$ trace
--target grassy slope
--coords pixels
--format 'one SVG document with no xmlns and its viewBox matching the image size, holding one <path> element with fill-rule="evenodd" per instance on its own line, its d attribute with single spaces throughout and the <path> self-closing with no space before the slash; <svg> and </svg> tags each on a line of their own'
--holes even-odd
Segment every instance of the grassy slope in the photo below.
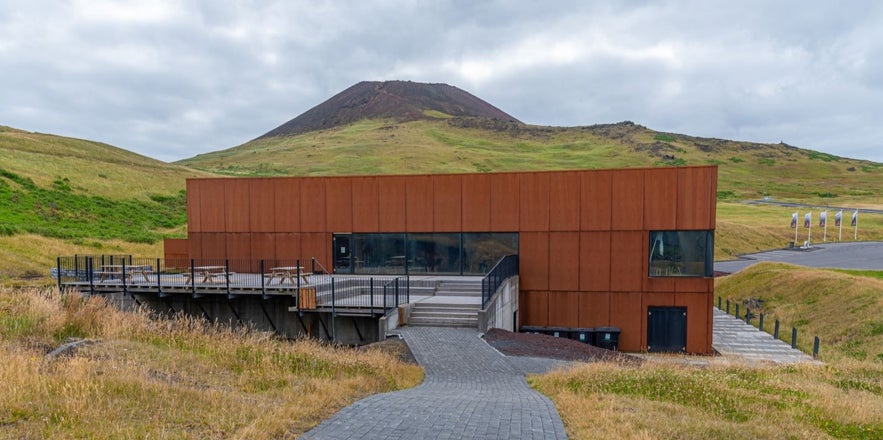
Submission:
<svg viewBox="0 0 883 440">
<path fill-rule="evenodd" d="M 156 244 L 162 236 L 179 236 L 184 234 L 186 218 L 183 189 L 186 177 L 205 176 L 209 174 L 180 166 L 168 164 L 101 143 L 58 136 L 28 132 L 0 126 L 0 255 L 0 282 L 46 274 L 55 257 L 60 254 L 104 252 L 162 254 Z"/>
<path fill-rule="evenodd" d="M 183 189 L 186 177 L 206 176 L 210 174 L 173 164 L 169 164 L 102 143 L 53 135 L 27 132 L 0 125 L 0 168 L 12 173 L 29 178 L 39 187 L 50 188 L 57 181 L 67 182 L 73 193 L 104 197 L 117 200 L 124 199 L 149 200 L 150 195 L 173 195 Z"/>
<path fill-rule="evenodd" d="M 755 313 L 766 313 L 765 326 L 770 327 L 775 319 L 780 319 L 783 329 L 798 328 L 799 334 L 798 342 L 803 351 L 810 351 L 812 346 L 811 335 L 818 335 L 822 342 L 822 359 L 831 360 L 845 358 L 883 362 L 883 316 L 879 315 L 883 307 L 883 280 L 879 279 L 881 272 L 872 272 L 868 274 L 808 268 L 777 263 L 759 263 L 733 275 L 716 279 L 715 295 L 738 302 L 751 298 L 764 301 L 763 307 Z M 790 342 L 790 332 L 785 331 L 782 336 Z"/>
<path fill-rule="evenodd" d="M 879 313 L 883 308 L 883 272 L 857 272 L 811 269 L 781 264 L 760 263 L 742 272 L 716 280 L 716 294 L 737 301 L 749 298 L 763 299 L 767 330 L 771 331 L 773 319 L 780 319 L 785 329 L 794 324 L 804 336 L 799 345 L 806 351 L 812 346 L 810 335 L 819 335 L 822 341 L 821 357 L 826 365 L 776 366 L 749 366 L 717 364 L 704 368 L 666 363 L 657 363 L 636 367 L 622 367 L 601 363 L 529 378 L 530 384 L 554 400 L 571 438 L 847 438 L 865 439 L 883 438 L 883 321 Z"/>
<path fill-rule="evenodd" d="M 746 143 L 659 133 L 636 125 L 623 124 L 589 127 L 560 128 L 529 126 L 484 126 L 472 127 L 460 120 L 438 119 L 402 123 L 380 120 L 368 120 L 344 127 L 295 136 L 256 140 L 231 149 L 197 156 L 178 163 L 203 170 L 233 175 L 301 175 L 427 173 L 562 169 L 719 164 L 719 191 L 722 199 L 744 199 L 769 194 L 778 199 L 802 200 L 823 205 L 861 202 L 883 207 L 880 183 L 883 179 L 883 164 L 841 158 L 816 152 L 778 145 Z M 832 198 L 819 197 L 830 193 Z"/>
<path fill-rule="evenodd" d="M 422 370 L 378 351 L 332 347 L 308 340 L 284 341 L 263 333 L 235 330 L 189 318 L 157 319 L 142 313 L 126 313 L 113 308 L 98 297 L 86 299 L 51 291 L 0 289 L 0 409 L 0 438 L 175 438 L 186 439 L 225 438 L 273 439 L 297 437 L 337 410 L 369 394 L 412 387 L 422 380 Z M 69 356 L 45 360 L 44 355 L 70 337 L 86 338 L 96 341 Z"/>
</svg>

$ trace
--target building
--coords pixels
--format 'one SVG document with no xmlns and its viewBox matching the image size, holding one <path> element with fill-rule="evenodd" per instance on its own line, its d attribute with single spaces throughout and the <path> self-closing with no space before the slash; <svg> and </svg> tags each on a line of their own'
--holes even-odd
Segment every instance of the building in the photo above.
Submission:
<svg viewBox="0 0 883 440">
<path fill-rule="evenodd" d="M 717 173 L 716 166 L 691 167 L 429 175 L 190 179 L 187 183 L 188 240 L 167 243 L 166 258 L 227 258 L 234 259 L 315 258 L 336 273 L 418 273 L 483 274 L 503 255 L 516 252 L 519 257 L 519 299 L 517 321 L 522 326 L 596 327 L 613 326 L 621 328 L 620 349 L 627 351 L 683 350 L 693 353 L 712 353 L 713 258 Z"/>
</svg>

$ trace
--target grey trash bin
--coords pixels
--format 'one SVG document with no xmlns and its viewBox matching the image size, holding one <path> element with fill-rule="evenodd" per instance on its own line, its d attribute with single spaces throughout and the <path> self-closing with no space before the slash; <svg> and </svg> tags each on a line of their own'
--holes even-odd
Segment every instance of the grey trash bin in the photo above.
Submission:
<svg viewBox="0 0 883 440">
<path fill-rule="evenodd" d="M 576 328 L 572 329 L 570 333 L 571 339 L 590 345 L 594 343 L 594 328 Z"/>
</svg>

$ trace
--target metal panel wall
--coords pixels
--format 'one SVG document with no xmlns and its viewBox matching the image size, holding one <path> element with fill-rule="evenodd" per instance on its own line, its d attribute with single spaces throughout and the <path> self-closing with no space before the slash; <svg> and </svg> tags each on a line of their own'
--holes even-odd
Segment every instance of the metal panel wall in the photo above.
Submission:
<svg viewBox="0 0 883 440">
<path fill-rule="evenodd" d="M 432 176 L 419 175 L 421 176 L 405 176 L 406 232 L 431 232 L 433 229 L 434 207 L 433 184 Z"/>
<path fill-rule="evenodd" d="M 517 174 L 512 173 L 490 174 L 491 193 L 491 230 L 498 232 L 513 232 L 519 230 L 519 179 Z"/>
<path fill-rule="evenodd" d="M 580 203 L 581 199 L 580 192 L 581 184 L 580 173 L 576 172 L 562 172 L 550 174 L 549 211 L 549 229 L 553 231 L 578 231 L 580 227 Z"/>
<path fill-rule="evenodd" d="M 379 178 L 375 177 L 355 177 L 352 184 L 353 198 L 353 232 L 379 232 L 379 215 L 380 205 L 378 183 Z"/>
<path fill-rule="evenodd" d="M 520 288 L 527 290 L 547 291 L 549 284 L 549 233 L 537 232 L 521 232 L 519 235 L 519 280 Z"/>
<path fill-rule="evenodd" d="M 461 232 L 462 188 L 462 175 L 436 175 L 432 176 L 434 191 L 434 203 L 433 210 L 434 214 L 433 231 L 438 232 Z"/>
<path fill-rule="evenodd" d="M 462 185 L 462 227 L 464 232 L 478 232 L 491 231 L 491 199 L 490 176 L 486 174 L 471 174 L 463 176 Z"/>
<path fill-rule="evenodd" d="M 525 173 L 519 175 L 519 189 L 520 193 L 519 206 L 520 207 L 519 228 L 522 231 L 549 231 L 549 211 L 550 203 L 549 199 L 550 183 L 550 173 Z"/>
<path fill-rule="evenodd" d="M 589 327 L 610 326 L 610 298 L 611 294 L 608 292 L 580 292 L 579 299 L 579 314 L 578 321 L 579 327 Z"/>
<path fill-rule="evenodd" d="M 671 168 L 659 168 L 645 170 L 644 201 L 644 229 L 653 230 L 675 230 L 677 213 L 673 207 L 677 206 L 678 195 L 678 170 Z"/>
<path fill-rule="evenodd" d="M 519 295 L 519 313 L 520 325 L 524 325 L 545 326 L 549 325 L 549 318 L 548 307 L 549 303 L 548 292 L 542 291 L 526 291 L 522 290 Z"/>
<path fill-rule="evenodd" d="M 618 292 L 610 294 L 610 325 L 621 328 L 620 341 L 620 350 L 627 351 L 641 351 L 645 332 L 642 324 L 646 320 L 642 306 L 640 292 Z"/>
<path fill-rule="evenodd" d="M 229 179 L 224 181 L 224 198 L 225 208 L 224 212 L 226 225 L 225 232 L 250 232 L 250 217 L 248 208 L 250 205 L 250 197 L 248 180 L 240 179 Z"/>
<path fill-rule="evenodd" d="M 268 179 L 249 179 L 249 207 L 250 225 L 249 230 L 253 232 L 273 232 L 276 226 L 275 217 L 275 190 L 276 186 L 272 180 Z"/>
<path fill-rule="evenodd" d="M 325 188 L 326 224 L 324 230 L 327 232 L 351 232 L 353 228 L 353 208 L 352 185 L 352 178 L 347 177 L 325 178 Z"/>
<path fill-rule="evenodd" d="M 580 290 L 585 291 L 603 292 L 610 290 L 611 233 L 604 231 L 595 231 L 593 232 L 580 232 L 580 241 L 579 265 L 580 273 Z"/>
<path fill-rule="evenodd" d="M 189 179 L 186 181 L 187 221 L 188 232 L 194 233 L 203 232 L 201 221 L 201 208 L 200 203 L 201 187 L 205 182 L 202 180 Z"/>
<path fill-rule="evenodd" d="M 400 176 L 394 176 L 392 177 L 382 177 L 379 181 L 379 198 L 380 204 L 379 211 L 381 231 L 400 232 L 406 230 L 405 178 Z"/>
<path fill-rule="evenodd" d="M 694 229 L 713 229 L 715 221 L 716 201 L 716 167 L 689 167 L 687 168 L 679 168 L 677 214 L 677 229 L 687 230 Z"/>
<path fill-rule="evenodd" d="M 548 307 L 549 313 L 549 321 L 553 326 L 557 326 L 574 328 L 579 327 L 579 300 L 580 294 L 577 292 L 549 292 L 549 303 Z"/>
<path fill-rule="evenodd" d="M 611 236 L 610 269 L 611 291 L 618 292 L 640 292 L 642 287 L 642 280 L 646 277 L 646 273 L 642 272 L 643 264 L 643 250 L 646 244 L 644 237 L 646 233 L 641 231 L 614 231 Z"/>
<path fill-rule="evenodd" d="M 277 259 L 286 260 L 299 258 L 301 254 L 301 244 L 300 233 L 287 233 L 279 233 L 275 234 L 275 254 Z"/>
<path fill-rule="evenodd" d="M 693 353 L 710 353 L 712 350 L 712 307 L 713 295 L 701 293 L 679 293 L 674 296 L 675 306 L 687 306 L 687 351 Z"/>
<path fill-rule="evenodd" d="M 612 230 L 641 230 L 643 226 L 643 210 L 644 170 L 619 170 L 613 173 L 612 184 Z"/>
<path fill-rule="evenodd" d="M 300 179 L 290 178 L 283 178 L 279 179 L 273 179 L 274 193 L 274 210 L 275 232 L 300 232 L 301 228 L 300 215 Z"/>
<path fill-rule="evenodd" d="M 275 234 L 262 232 L 256 232 L 251 234 L 251 255 L 253 259 L 259 259 L 272 260 L 276 259 L 276 253 Z"/>
<path fill-rule="evenodd" d="M 612 207 L 612 180 L 613 172 L 608 170 L 601 171 L 585 171 L 580 173 L 581 178 L 580 222 L 580 229 L 584 231 L 609 231 L 611 227 Z"/>
<path fill-rule="evenodd" d="M 201 215 L 201 220 L 202 232 L 222 232 L 226 231 L 225 218 L 225 188 L 224 179 L 208 179 L 201 182 L 199 186 L 199 203 Z"/>
<path fill-rule="evenodd" d="M 299 206 L 301 227 L 299 231 L 306 232 L 324 232 L 326 228 L 325 187 L 324 178 L 305 178 L 301 180 L 300 189 L 300 202 Z"/>
<path fill-rule="evenodd" d="M 580 273 L 580 234 L 577 232 L 549 232 L 549 290 L 554 291 L 578 291 L 580 287 L 579 277 Z"/>
</svg>

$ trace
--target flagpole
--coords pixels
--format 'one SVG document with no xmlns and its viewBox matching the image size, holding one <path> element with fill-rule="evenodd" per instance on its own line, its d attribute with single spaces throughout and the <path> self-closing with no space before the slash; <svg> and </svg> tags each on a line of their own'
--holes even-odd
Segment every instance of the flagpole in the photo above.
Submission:
<svg viewBox="0 0 883 440">
<path fill-rule="evenodd" d="M 823 234 L 823 242 L 826 242 L 827 232 L 827 211 L 823 211 L 820 215 L 820 227 L 824 227 Z"/>
<path fill-rule="evenodd" d="M 839 223 L 838 241 L 842 241 L 842 213 L 841 215 L 841 220 Z"/>
<path fill-rule="evenodd" d="M 857 237 L 858 221 L 858 210 L 856 210 L 854 214 L 855 222 L 854 237 L 854 241 L 857 241 Z"/>
</svg>

